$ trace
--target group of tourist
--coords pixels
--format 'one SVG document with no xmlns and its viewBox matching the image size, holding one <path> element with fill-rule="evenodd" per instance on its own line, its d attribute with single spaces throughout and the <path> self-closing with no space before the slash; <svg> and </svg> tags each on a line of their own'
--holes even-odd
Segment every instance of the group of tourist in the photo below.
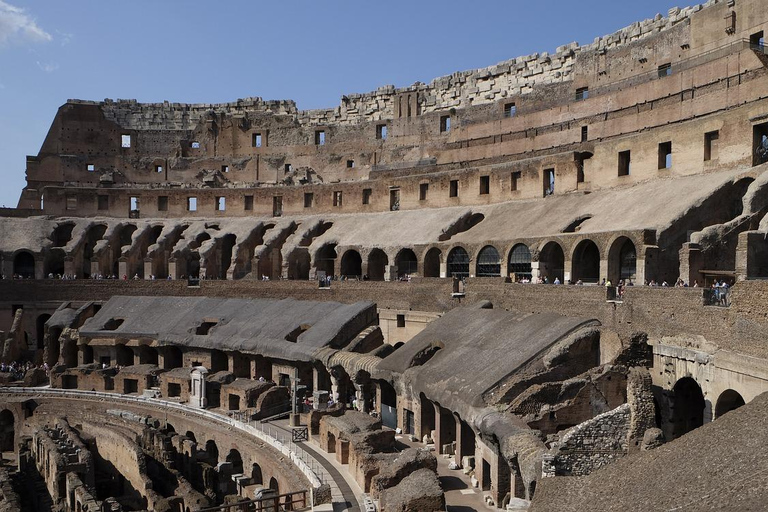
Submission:
<svg viewBox="0 0 768 512">
<path fill-rule="evenodd" d="M 47 363 L 36 365 L 29 361 L 19 361 L 8 364 L 4 363 L 0 363 L 0 373 L 10 373 L 12 381 L 22 381 L 28 371 L 35 368 L 43 369 L 48 376 L 49 372 L 49 367 Z"/>
</svg>

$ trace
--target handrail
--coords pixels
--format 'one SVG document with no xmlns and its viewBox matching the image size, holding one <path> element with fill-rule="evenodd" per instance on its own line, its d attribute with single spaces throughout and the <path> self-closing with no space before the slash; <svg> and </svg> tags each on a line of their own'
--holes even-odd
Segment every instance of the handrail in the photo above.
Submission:
<svg viewBox="0 0 768 512">
<path fill-rule="evenodd" d="M 307 500 L 307 491 L 296 491 L 290 493 L 282 494 L 277 496 L 250 500 L 200 509 L 198 512 L 223 512 L 227 511 L 248 512 L 276 511 L 280 510 L 280 506 L 285 506 L 290 505 L 289 510 L 303 510 L 308 509 Z M 281 498 L 287 498 L 281 502 Z M 257 505 L 252 508 L 251 505 Z M 297 506 L 302 508 L 293 508 Z"/>
<path fill-rule="evenodd" d="M 314 490 L 326 483 L 326 478 L 322 465 L 309 454 L 294 443 L 286 436 L 280 439 L 278 435 L 271 435 L 268 431 L 220 414 L 179 404 L 174 402 L 145 397 L 122 395 L 117 393 L 51 388 L 19 387 L 10 387 L 0 386 L 0 394 L 22 395 L 27 394 L 38 396 L 43 395 L 71 397 L 77 399 L 103 400 L 147 405 L 174 410 L 203 417 L 207 419 L 222 423 L 258 438 L 290 458 L 292 463 L 306 476 Z"/>
</svg>

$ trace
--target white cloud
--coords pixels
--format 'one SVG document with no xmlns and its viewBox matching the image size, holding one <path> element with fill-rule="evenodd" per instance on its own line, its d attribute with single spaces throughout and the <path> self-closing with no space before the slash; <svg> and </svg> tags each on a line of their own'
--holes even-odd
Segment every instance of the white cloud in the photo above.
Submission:
<svg viewBox="0 0 768 512">
<path fill-rule="evenodd" d="M 74 37 L 74 35 L 70 33 L 62 32 L 58 30 L 56 30 L 57 35 L 61 46 L 65 46 L 69 44 Z"/>
<path fill-rule="evenodd" d="M 0 0 L 0 45 L 4 45 L 10 41 L 47 42 L 52 41 L 53 37 L 43 29 L 37 25 L 36 21 L 27 14 L 25 10 Z"/>
<path fill-rule="evenodd" d="M 43 71 L 47 73 L 51 73 L 59 69 L 59 64 L 55 63 L 43 63 L 39 61 L 35 62 L 39 68 Z"/>
</svg>

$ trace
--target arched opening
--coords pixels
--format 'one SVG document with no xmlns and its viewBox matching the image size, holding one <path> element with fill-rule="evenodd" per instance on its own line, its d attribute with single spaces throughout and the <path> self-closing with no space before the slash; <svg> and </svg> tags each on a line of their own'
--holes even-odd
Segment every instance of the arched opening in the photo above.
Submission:
<svg viewBox="0 0 768 512">
<path fill-rule="evenodd" d="M 189 439 L 196 443 L 196 437 L 194 433 L 194 432 L 188 430 L 185 434 L 184 436 Z"/>
<path fill-rule="evenodd" d="M 90 277 L 91 273 L 91 261 L 94 255 L 94 250 L 96 245 L 103 237 L 107 229 L 107 225 L 103 224 L 99 224 L 89 228 L 87 232 L 86 239 L 83 250 L 82 274 L 86 278 Z"/>
<path fill-rule="evenodd" d="M 395 264 L 397 267 L 398 277 L 403 277 L 407 275 L 418 274 L 418 264 L 416 255 L 414 251 L 410 249 L 403 249 L 396 255 Z"/>
<path fill-rule="evenodd" d="M 517 282 L 526 279 L 530 280 L 532 276 L 531 253 L 527 245 L 520 243 L 514 246 L 509 254 L 508 263 L 508 274 L 514 274 L 514 280 Z"/>
<path fill-rule="evenodd" d="M 672 432 L 675 439 L 703 425 L 704 417 L 705 400 L 701 389 L 697 382 L 691 377 L 686 377 L 679 380 L 675 385 L 673 389 L 674 405 L 672 416 Z"/>
<path fill-rule="evenodd" d="M 231 449 L 229 453 L 226 458 L 226 462 L 232 463 L 232 474 L 244 474 L 243 461 L 239 451 L 235 449 Z"/>
<path fill-rule="evenodd" d="M 615 283 L 621 280 L 630 280 L 634 281 L 636 278 L 636 251 L 634 243 L 628 237 L 620 237 L 613 242 L 609 251 L 608 264 L 608 276 L 611 281 Z"/>
<path fill-rule="evenodd" d="M 461 278 L 469 276 L 469 264 L 470 262 L 468 252 L 462 247 L 454 247 L 449 253 L 447 259 L 447 277 L 451 277 L 456 276 Z"/>
<path fill-rule="evenodd" d="M 599 250 L 596 244 L 590 240 L 584 240 L 577 245 L 574 252 L 573 261 L 572 281 L 576 281 L 580 280 L 585 283 L 598 283 L 600 275 L 600 255 Z"/>
<path fill-rule="evenodd" d="M 501 277 L 501 259 L 498 250 L 493 246 L 489 245 L 482 248 L 478 255 L 478 259 L 476 265 L 476 277 Z"/>
<path fill-rule="evenodd" d="M 251 484 L 263 485 L 263 475 L 261 467 L 258 463 L 253 463 L 251 473 Z"/>
<path fill-rule="evenodd" d="M 75 224 L 73 223 L 66 223 L 56 226 L 50 238 L 53 243 L 52 247 L 65 247 L 72 238 L 72 234 Z"/>
<path fill-rule="evenodd" d="M 397 403 L 397 397 L 395 389 L 389 382 L 383 380 L 379 382 L 381 397 L 381 414 L 382 424 L 387 427 L 394 429 L 398 428 Z"/>
<path fill-rule="evenodd" d="M 25 251 L 20 251 L 15 255 L 13 263 L 13 274 L 21 278 L 30 279 L 34 278 L 35 274 L 35 262 L 34 257 L 31 252 Z"/>
<path fill-rule="evenodd" d="M 423 272 L 425 277 L 440 277 L 441 251 L 436 248 L 431 248 L 426 254 L 424 260 L 424 268 Z"/>
<path fill-rule="evenodd" d="M 201 265 L 200 260 L 200 256 L 199 252 L 193 252 L 189 254 L 187 261 L 187 276 L 191 278 L 199 278 Z"/>
<path fill-rule="evenodd" d="M 388 264 L 388 258 L 385 252 L 379 249 L 373 249 L 368 256 L 368 276 L 370 280 L 379 281 L 383 281 L 385 277 L 385 268 Z"/>
<path fill-rule="evenodd" d="M 724 414 L 725 414 L 746 404 L 742 396 L 734 390 L 728 389 L 719 396 L 716 403 L 715 412 L 715 419 L 719 418 Z"/>
<path fill-rule="evenodd" d="M 44 350 L 45 323 L 50 319 L 51 315 L 47 314 L 39 315 L 36 321 L 36 348 L 39 350 Z"/>
<path fill-rule="evenodd" d="M 420 392 L 420 420 L 422 441 L 425 436 L 431 435 L 431 431 L 435 429 L 435 409 L 433 403 L 426 398 L 425 394 Z"/>
<path fill-rule="evenodd" d="M 296 250 L 290 258 L 288 278 L 296 280 L 308 280 L 310 271 L 310 258 L 309 253 L 306 249 L 302 248 Z"/>
<path fill-rule="evenodd" d="M 227 272 L 231 264 L 233 249 L 237 241 L 237 236 L 233 234 L 229 234 L 224 236 L 220 243 L 220 265 L 218 278 L 223 279 L 227 279 Z"/>
<path fill-rule="evenodd" d="M 354 250 L 349 250 L 344 253 L 341 262 L 341 275 L 348 277 L 362 277 L 362 259 L 358 251 Z"/>
<path fill-rule="evenodd" d="M 15 422 L 14 417 L 11 411 L 5 408 L 0 414 L 0 452 L 13 452 L 14 451 Z"/>
<path fill-rule="evenodd" d="M 275 494 L 279 495 L 280 494 L 278 480 L 277 482 L 276 478 L 272 477 L 270 480 L 269 484 L 269 488 L 275 491 Z"/>
<path fill-rule="evenodd" d="M 213 466 L 217 465 L 219 460 L 219 452 L 216 443 L 212 440 L 208 440 L 205 445 L 206 458 L 208 459 L 209 463 Z"/>
<path fill-rule="evenodd" d="M 316 252 L 314 265 L 317 272 L 325 272 L 326 276 L 334 276 L 335 261 L 337 257 L 336 248 L 336 244 L 326 244 Z"/>
<path fill-rule="evenodd" d="M 57 276 L 65 274 L 65 254 L 62 249 L 54 248 L 47 252 L 45 257 L 44 272 L 46 276 L 50 275 Z"/>
<path fill-rule="evenodd" d="M 564 253 L 562 248 L 558 243 L 553 241 L 546 244 L 540 253 L 539 261 L 540 277 L 542 280 L 546 278 L 551 284 L 555 279 L 564 280 Z"/>
</svg>

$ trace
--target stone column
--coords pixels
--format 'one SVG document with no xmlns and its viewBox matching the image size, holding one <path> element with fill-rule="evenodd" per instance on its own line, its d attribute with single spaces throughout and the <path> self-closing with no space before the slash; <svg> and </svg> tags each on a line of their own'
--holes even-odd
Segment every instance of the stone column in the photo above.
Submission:
<svg viewBox="0 0 768 512">
<path fill-rule="evenodd" d="M 35 279 L 43 279 L 45 278 L 44 269 L 44 261 L 41 259 L 35 259 Z"/>
<path fill-rule="evenodd" d="M 128 267 L 128 263 L 126 258 L 120 258 L 118 261 L 118 278 L 121 279 L 125 274 L 130 280 L 133 276 L 129 274 Z"/>
<path fill-rule="evenodd" d="M 209 370 L 201 366 L 197 366 L 191 373 L 191 381 L 190 406 L 198 408 L 205 408 L 207 405 L 206 390 L 206 384 L 205 377 Z"/>
<path fill-rule="evenodd" d="M 441 408 L 437 403 L 432 403 L 434 408 L 435 416 L 435 427 L 434 431 L 433 442 L 435 446 L 435 454 L 441 454 L 442 442 L 441 413 Z"/>
<path fill-rule="evenodd" d="M 456 424 L 455 429 L 456 434 L 455 437 L 455 463 L 460 467 L 462 467 L 463 449 L 462 437 L 463 431 L 463 427 L 462 422 L 459 416 L 454 413 L 453 416 Z"/>
<path fill-rule="evenodd" d="M 152 259 L 150 258 L 145 258 L 143 263 L 144 271 L 144 278 L 145 280 L 149 280 L 151 275 L 153 274 L 152 263 Z"/>
<path fill-rule="evenodd" d="M 688 242 L 683 245 L 679 252 L 679 259 L 680 263 L 679 272 L 679 276 L 685 281 L 692 285 L 694 280 L 701 281 L 697 284 L 703 286 L 700 273 L 703 264 L 702 260 L 701 247 L 697 244 Z M 662 276 L 651 276 L 659 282 Z"/>
<path fill-rule="evenodd" d="M 78 274 L 74 261 L 72 257 L 65 257 L 64 264 L 64 273 L 68 275 L 72 275 L 74 276 Z M 77 278 L 83 278 L 83 275 L 78 275 Z"/>
<path fill-rule="evenodd" d="M 446 278 L 448 273 L 447 264 L 447 262 L 441 262 L 440 265 L 440 278 Z"/>
</svg>

